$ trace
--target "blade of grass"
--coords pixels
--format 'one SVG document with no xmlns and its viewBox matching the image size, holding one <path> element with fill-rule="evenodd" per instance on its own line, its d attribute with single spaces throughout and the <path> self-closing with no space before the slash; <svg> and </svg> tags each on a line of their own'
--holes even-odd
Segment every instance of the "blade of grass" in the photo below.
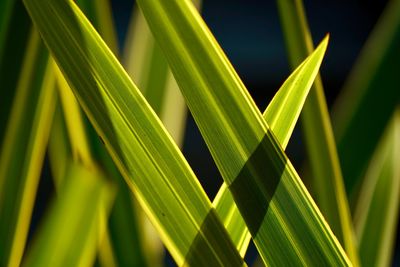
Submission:
<svg viewBox="0 0 400 267">
<path fill-rule="evenodd" d="M 132 79 L 140 88 L 146 99 L 160 118 L 167 130 L 171 135 L 178 146 L 181 147 L 186 123 L 187 109 L 186 105 L 174 78 L 162 53 L 155 41 L 139 8 L 135 7 L 131 22 L 125 47 L 125 68 Z M 147 250 L 149 266 L 160 266 L 161 262 L 155 263 L 154 261 L 160 253 L 159 251 L 160 247 L 157 243 L 151 227 L 146 217 L 142 216 L 142 232 L 146 233 L 143 237 L 145 247 L 155 247 L 155 251 Z"/>
<path fill-rule="evenodd" d="M 322 82 L 321 77 L 317 76 L 313 87 L 304 106 L 301 117 L 306 145 L 312 176 L 311 182 L 315 188 L 316 201 L 326 219 L 340 242 L 344 247 L 353 265 L 358 266 L 358 257 L 354 237 L 351 216 L 337 152 Z M 289 57 L 290 64 L 293 68 L 313 51 L 313 44 L 306 17 L 304 8 L 301 0 L 279 0 L 277 2 Z"/>
<path fill-rule="evenodd" d="M 118 186 L 118 190 L 114 205 L 110 215 L 109 224 L 105 234 L 104 246 L 100 246 L 99 257 L 100 263 L 106 266 L 118 265 L 125 266 L 129 265 L 138 266 L 145 266 L 140 246 L 139 246 L 135 215 L 133 212 L 129 191 L 123 183 L 118 174 L 114 172 L 114 165 L 110 166 L 108 158 L 103 160 L 105 169 L 113 175 L 113 180 Z M 80 108 L 67 82 L 58 68 L 56 66 L 56 72 L 58 79 L 59 90 L 61 97 L 60 97 L 68 127 L 69 139 L 72 149 L 75 153 L 72 154 L 74 161 L 82 164 L 89 169 L 97 168 L 88 141 L 84 122 L 82 117 Z M 114 251 L 111 247 L 115 247 Z"/>
<path fill-rule="evenodd" d="M 34 22 L 63 72 L 84 110 L 95 127 L 116 164 L 160 234 L 164 243 L 171 253 L 178 265 L 183 264 L 186 256 L 190 258 L 189 264 L 202 265 L 206 264 L 215 265 L 242 266 L 244 263 L 214 211 L 210 202 L 183 156 L 167 134 L 156 116 L 113 55 L 74 3 L 70 1 L 26 0 L 24 2 Z"/>
<path fill-rule="evenodd" d="M 118 174 L 114 172 L 114 166 L 110 166 L 108 161 L 101 155 L 107 171 L 113 175 L 113 180 L 118 186 L 118 190 L 113 208 L 110 214 L 109 223 L 108 227 L 111 235 L 106 230 L 104 244 L 107 246 L 101 246 L 99 252 L 100 262 L 105 266 L 110 266 L 111 262 L 122 266 L 131 265 L 145 266 L 141 254 L 141 249 L 137 240 L 138 234 L 136 224 L 136 219 L 132 213 L 132 208 L 129 189 L 128 190 Z M 56 73 L 57 74 L 61 98 L 68 127 L 69 139 L 74 152 L 73 157 L 75 162 L 79 162 L 89 169 L 96 168 L 87 137 L 85 126 L 81 113 L 80 108 L 69 86 L 57 66 Z M 112 247 L 115 247 L 114 252 Z M 107 249 L 104 254 L 104 249 Z"/>
<path fill-rule="evenodd" d="M 180 92 L 170 72 L 167 64 L 159 48 L 152 37 L 145 20 L 142 15 L 139 8 L 135 5 L 126 40 L 124 56 L 125 62 L 125 69 L 131 78 L 137 85 L 152 108 L 160 118 L 178 146 L 182 143 L 182 139 L 186 115 L 186 106 L 181 95 L 173 93 Z M 156 231 L 138 205 L 136 205 L 139 217 L 142 246 L 146 248 L 146 259 L 150 266 L 162 266 L 162 257 L 164 253 L 163 247 L 159 238 L 155 233 Z M 166 118 L 169 122 L 165 123 Z"/>
<path fill-rule="evenodd" d="M 93 264 L 97 249 L 100 242 L 105 231 L 107 214 L 110 209 L 112 203 L 113 191 L 111 185 L 106 183 L 101 173 L 94 171 L 90 171 L 85 167 L 75 164 L 71 164 L 68 168 L 67 174 L 60 189 L 60 192 L 49 211 L 30 248 L 23 266 L 90 266 Z"/>
<path fill-rule="evenodd" d="M 163 50 L 187 103 L 219 169 L 232 194 L 247 225 L 255 243 L 265 263 L 269 265 L 288 265 L 296 263 L 306 265 L 346 265 L 350 264 L 340 245 L 330 230 L 288 159 L 282 151 L 274 136 L 234 70 L 195 9 L 189 1 L 139 1 L 138 2 L 156 39 Z"/>
<path fill-rule="evenodd" d="M 132 199 L 133 194 L 126 185 L 111 158 L 107 153 L 103 145 L 99 140 L 95 131 L 91 125 L 88 125 L 88 131 L 92 144 L 94 150 L 98 156 L 98 160 L 104 165 L 108 174 L 118 186 L 118 190 L 114 205 L 109 220 L 110 241 L 114 249 L 116 260 L 119 266 L 161 266 L 154 263 L 162 261 L 162 255 L 151 255 L 151 257 L 147 257 L 147 263 L 145 257 L 151 249 L 142 250 L 140 232 L 138 221 L 143 215 L 138 211 L 138 207 Z M 81 1 L 86 3 L 85 14 L 89 8 L 91 10 L 88 14 L 93 14 L 94 25 L 109 47 L 117 56 L 119 54 L 115 31 L 110 4 L 108 0 L 100 1 Z"/>
<path fill-rule="evenodd" d="M 91 147 L 95 153 L 97 159 L 104 166 L 108 176 L 118 185 L 118 190 L 108 223 L 109 234 L 106 232 L 106 237 L 109 237 L 110 245 L 113 249 L 115 260 L 119 266 L 146 266 L 143 253 L 149 250 L 143 250 L 140 241 L 138 225 L 137 219 L 138 215 L 137 208 L 133 204 L 131 198 L 132 194 L 124 182 L 111 158 L 107 153 L 102 143 L 99 141 L 98 136 L 93 128 L 86 120 L 88 135 L 91 141 Z M 115 54 L 119 54 L 115 31 L 110 4 L 108 0 L 100 1 L 78 1 L 83 8 L 83 13 L 90 15 L 90 19 L 107 44 Z M 110 266 L 104 262 L 103 252 L 99 250 L 99 262 L 105 266 Z M 153 262 L 157 260 L 161 261 L 161 257 L 152 256 Z"/>
<path fill-rule="evenodd" d="M 388 2 L 378 22 L 374 28 L 343 87 L 332 111 L 334 129 L 346 187 L 352 205 L 357 197 L 357 191 L 361 185 L 364 172 L 381 135 L 400 99 L 398 89 L 395 85 L 400 83 L 400 78 L 398 68 L 398 62 L 400 62 L 400 16 L 400 1 L 393 0 Z M 374 107 L 372 112 L 371 107 Z"/>
<path fill-rule="evenodd" d="M 390 266 L 394 248 L 400 204 L 400 167 L 399 163 L 400 159 L 400 111 L 396 110 L 393 118 L 381 140 L 370 162 L 357 204 L 354 219 L 360 254 L 360 259 L 363 266 Z"/>
<path fill-rule="evenodd" d="M 32 29 L 28 45 L 14 103 L 2 148 L 0 162 L 0 237 L 0 266 L 18 266 L 20 262 L 25 246 L 38 184 L 46 147 L 56 100 L 51 62 L 37 32 Z"/>
<path fill-rule="evenodd" d="M 281 87 L 268 106 L 263 115 L 264 119 L 271 128 L 282 148 L 286 149 L 288 142 L 312 84 L 318 70 L 324 54 L 326 46 L 321 45 L 294 71 Z M 251 236 L 247 229 L 246 225 L 241 216 L 227 187 L 226 183 L 224 183 L 213 202 L 217 212 L 231 236 L 232 240 L 243 257 L 245 255 Z"/>
</svg>

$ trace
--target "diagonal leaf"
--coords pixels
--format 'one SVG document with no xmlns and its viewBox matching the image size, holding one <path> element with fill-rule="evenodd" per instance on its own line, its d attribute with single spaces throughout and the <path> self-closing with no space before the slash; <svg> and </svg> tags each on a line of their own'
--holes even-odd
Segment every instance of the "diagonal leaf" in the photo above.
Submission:
<svg viewBox="0 0 400 267">
<path fill-rule="evenodd" d="M 176 143 L 180 147 L 183 141 L 183 137 L 187 113 L 187 109 L 184 100 L 170 71 L 166 61 L 160 49 L 155 42 L 143 16 L 139 8 L 135 5 L 127 35 L 124 52 L 124 65 L 127 72 L 131 78 L 137 85 L 152 108 L 157 114 Z M 143 247 L 146 247 L 145 251 L 146 259 L 150 266 L 162 266 L 162 260 L 164 252 L 161 242 L 154 229 L 142 210 L 138 208 L 139 225 Z"/>
<path fill-rule="evenodd" d="M 316 199 L 317 203 L 330 226 L 337 237 L 345 249 L 350 259 L 355 266 L 358 266 L 358 257 L 354 237 L 351 216 L 337 152 L 322 82 L 321 77 L 317 76 L 314 86 L 311 90 L 302 112 L 302 121 L 304 136 L 312 174 L 312 184 L 315 188 Z M 285 37 L 290 63 L 293 68 L 313 51 L 313 43 L 309 29 L 303 5 L 301 0 L 277 0 L 281 22 Z"/>
<path fill-rule="evenodd" d="M 218 167 L 236 202 L 257 247 L 265 263 L 269 265 L 291 265 L 295 263 L 305 265 L 333 265 L 337 266 L 350 264 L 347 258 L 291 164 L 281 149 L 273 134 L 227 59 L 193 6 L 189 1 L 173 1 L 139 0 L 138 2 L 156 39 L 162 48 L 189 107 Z"/>
<path fill-rule="evenodd" d="M 137 265 L 144 266 L 144 262 L 140 245 L 138 241 L 138 230 L 136 226 L 136 220 L 130 197 L 130 191 L 125 185 L 118 172 L 113 169 L 116 167 L 109 162 L 110 159 L 104 157 L 101 150 L 100 156 L 104 163 L 104 167 L 112 176 L 114 181 L 119 185 L 117 195 L 110 216 L 108 225 L 109 231 L 107 230 L 105 234 L 105 238 L 102 243 L 106 245 L 100 247 L 99 254 L 100 261 L 107 264 L 104 266 L 110 266 L 111 264 L 106 262 L 118 262 L 121 266 L 130 265 Z M 69 137 L 73 153 L 72 155 L 73 161 L 81 164 L 89 170 L 98 168 L 94 162 L 88 140 L 80 108 L 72 92 L 65 79 L 58 68 L 56 67 L 60 96 L 64 112 L 64 116 L 67 122 Z M 112 252 L 112 247 L 116 248 Z"/>
<path fill-rule="evenodd" d="M 49 133 L 56 100 L 54 85 L 55 81 L 51 62 L 37 32 L 33 29 L 30 35 L 29 42 L 20 76 L 15 99 L 11 113 L 9 123 L 1 151 L 0 162 L 0 266 L 18 266 L 23 254 L 28 233 L 35 198 Z"/>
<path fill-rule="evenodd" d="M 357 202 L 354 219 L 360 254 L 360 260 L 363 266 L 390 266 L 391 259 L 394 251 L 396 232 L 396 225 L 398 220 L 400 204 L 400 167 L 399 163 L 400 159 L 400 113 L 399 109 L 395 114 L 380 142 L 371 161 L 362 187 L 360 191 L 360 196 Z"/>
<path fill-rule="evenodd" d="M 183 264 L 186 256 L 186 264 L 242 266 L 243 261 L 218 218 L 204 191 L 179 150 L 165 131 L 157 117 L 112 54 L 73 1 L 27 0 L 24 3 L 34 22 L 68 81 L 81 105 L 104 142 L 106 147 L 125 179 L 159 232 L 164 243 L 171 253 L 178 265 Z"/>
<path fill-rule="evenodd" d="M 281 87 L 268 106 L 263 115 L 264 118 L 279 142 L 284 150 L 292 133 L 296 122 L 298 118 L 314 79 L 317 73 L 327 45 L 323 44 L 312 53 L 290 76 Z M 224 183 L 213 202 L 218 214 L 224 223 L 234 243 L 237 247 L 243 257 L 250 241 L 250 234 L 247 229 L 246 225 L 237 209 L 232 196 Z"/>
<path fill-rule="evenodd" d="M 110 245 L 113 249 L 115 261 L 118 266 L 146 266 L 143 252 L 148 251 L 142 249 L 139 233 L 141 232 L 138 226 L 138 209 L 132 201 L 132 193 L 126 185 L 111 158 L 103 145 L 99 140 L 95 131 L 91 125 L 87 125 L 88 135 L 91 141 L 91 147 L 98 160 L 107 172 L 107 176 L 111 178 L 118 187 L 118 189 L 108 223 L 108 231 L 105 237 L 109 237 Z M 94 26 L 112 51 L 117 55 L 119 54 L 116 36 L 116 30 L 114 26 L 110 4 L 109 0 L 92 1 L 82 0 L 77 3 L 83 8 L 82 11 L 88 15 Z M 111 265 L 106 263 L 103 251 L 100 250 L 98 255 L 100 262 L 106 266 Z M 157 261 L 157 256 L 152 258 Z M 104 245 L 101 249 L 105 248 Z"/>
<path fill-rule="evenodd" d="M 24 262 L 23 266 L 83 266 L 89 266 L 94 262 L 95 254 L 99 243 L 105 231 L 105 223 L 107 214 L 110 209 L 112 202 L 113 191 L 111 185 L 106 183 L 100 172 L 94 171 L 89 171 L 87 168 L 77 164 L 69 164 L 66 176 L 60 190 L 60 192 L 52 206 L 36 236 Z"/>
</svg>

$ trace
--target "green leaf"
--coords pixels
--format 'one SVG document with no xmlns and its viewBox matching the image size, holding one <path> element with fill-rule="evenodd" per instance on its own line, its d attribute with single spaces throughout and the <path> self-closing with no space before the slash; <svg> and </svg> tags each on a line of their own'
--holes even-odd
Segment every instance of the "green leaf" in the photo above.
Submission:
<svg viewBox="0 0 400 267">
<path fill-rule="evenodd" d="M 400 113 L 397 109 L 391 122 L 388 126 L 371 160 L 360 192 L 360 196 L 357 202 L 354 219 L 360 254 L 360 259 L 363 266 L 390 266 L 395 246 L 396 235 L 400 204 L 400 167 L 399 163 L 400 159 Z"/>
<path fill-rule="evenodd" d="M 351 205 L 357 197 L 357 192 L 360 188 L 365 170 L 377 144 L 396 107 L 400 101 L 400 95 L 398 91 L 398 86 L 393 86 L 400 84 L 400 80 L 398 62 L 400 62 L 400 1 L 394 0 L 388 2 L 386 7 L 364 46 L 351 72 L 348 77 L 334 106 L 332 112 L 336 140 L 347 191 L 350 196 Z"/>
<path fill-rule="evenodd" d="M 331 227 L 336 236 L 344 247 L 353 265 L 358 266 L 358 257 L 354 238 L 351 216 L 337 152 L 333 133 L 321 78 L 317 76 L 303 109 L 301 117 L 306 146 L 310 164 L 312 177 L 311 181 L 314 188 L 316 201 L 322 213 Z M 313 51 L 313 43 L 309 29 L 304 8 L 301 0 L 279 0 L 277 2 L 289 57 L 290 63 L 293 69 L 306 57 Z"/>
<path fill-rule="evenodd" d="M 165 127 L 171 135 L 178 146 L 182 145 L 186 121 L 187 109 L 184 100 L 168 67 L 168 65 L 160 49 L 156 44 L 153 37 L 139 8 L 135 5 L 127 35 L 124 52 L 124 63 L 125 69 L 131 78 L 140 89 L 144 96 L 163 123 Z M 149 266 L 162 266 L 164 251 L 161 241 L 143 211 L 136 205 L 138 208 L 136 212 L 139 218 L 140 236 L 143 245 L 146 258 Z"/>
<path fill-rule="evenodd" d="M 0 162 L 0 266 L 18 266 L 24 251 L 34 203 L 47 143 L 56 101 L 56 96 L 54 88 L 55 82 L 52 64 L 37 32 L 32 29 L 21 73 L 14 103 L 10 114 L 10 118 L 1 151 Z"/>
<path fill-rule="evenodd" d="M 71 1 L 28 0 L 24 2 L 34 22 L 68 81 L 84 111 L 88 116 L 122 174 L 159 233 L 164 243 L 179 266 L 183 263 L 201 265 L 207 264 L 216 265 L 241 266 L 243 262 L 207 197 L 183 156 L 167 134 L 157 117 L 134 84 L 130 80 L 121 66 L 75 4 Z"/>
<path fill-rule="evenodd" d="M 88 170 L 96 170 L 100 172 L 99 168 L 95 162 L 91 152 L 90 144 L 87 136 L 84 122 L 80 108 L 70 88 L 57 66 L 54 65 L 58 83 L 58 90 L 64 112 L 62 117 L 61 111 L 58 112 L 54 124 L 52 136 L 49 148 L 51 163 L 53 171 L 53 177 L 55 181 L 56 190 L 60 191 L 61 185 L 65 177 L 65 171 L 68 165 L 71 160 L 75 163 Z M 132 211 L 123 208 L 130 207 L 129 202 L 125 203 L 121 203 L 121 193 L 120 189 L 113 207 L 104 237 L 99 247 L 99 261 L 102 266 L 117 266 L 117 260 L 120 265 L 141 264 L 140 249 L 137 242 L 131 243 L 125 241 L 127 240 L 137 240 L 137 234 L 134 221 L 127 220 Z M 127 213 L 123 218 L 114 216 L 115 213 L 121 213 L 121 211 Z M 117 226 L 119 231 L 110 236 L 108 228 L 114 231 Z M 135 253 L 128 253 L 123 249 L 131 249 L 134 248 Z M 115 253 L 112 246 L 115 245 L 120 245 Z M 126 252 L 126 256 L 121 257 L 120 252 Z M 121 236 L 121 232 L 128 237 Z M 64 117 L 66 122 L 66 127 L 64 124 Z M 109 170 L 108 165 L 104 165 Z M 120 178 L 117 174 L 115 178 Z M 124 188 L 126 191 L 130 190 Z"/>
<path fill-rule="evenodd" d="M 88 135 L 91 141 L 91 149 L 96 156 L 98 161 L 102 163 L 108 175 L 118 187 L 117 193 L 108 223 L 108 234 L 110 245 L 113 249 L 115 261 L 118 266 L 146 266 L 145 262 L 144 253 L 148 249 L 144 250 L 139 234 L 141 231 L 139 228 L 140 214 L 132 199 L 133 194 L 126 185 L 111 158 L 107 153 L 103 145 L 99 140 L 98 136 L 91 125 L 87 125 Z M 112 51 L 118 55 L 118 46 L 116 38 L 116 31 L 113 22 L 109 0 L 93 1 L 81 0 L 78 4 L 85 9 L 81 10 L 88 15 L 94 26 Z M 99 262 L 105 266 L 109 266 L 105 260 L 103 251 L 99 251 Z M 66 116 L 68 116 L 68 105 L 66 105 Z M 157 261 L 157 256 L 152 258 Z M 107 248 L 103 246 L 101 249 Z"/>
<path fill-rule="evenodd" d="M 93 264 L 98 246 L 103 237 L 106 227 L 107 214 L 111 207 L 113 195 L 113 189 L 110 184 L 106 183 L 101 173 L 94 170 L 90 171 L 85 167 L 75 164 L 70 164 L 65 178 L 59 192 L 44 221 L 34 238 L 33 243 L 29 250 L 23 266 L 89 266 Z"/>
<path fill-rule="evenodd" d="M 291 135 L 314 79 L 317 73 L 326 48 L 326 42 L 324 42 L 294 71 L 281 87 L 264 112 L 263 116 L 267 123 L 271 128 L 282 148 L 285 149 Z M 224 183 L 213 202 L 218 214 L 222 220 L 239 252 L 244 256 L 250 240 L 250 235 L 238 209 L 237 209 L 232 196 Z"/>
<path fill-rule="evenodd" d="M 257 108 L 234 70 L 195 9 L 189 1 L 153 1 L 138 0 L 139 4 L 157 41 L 164 52 L 188 105 L 217 165 L 235 200 L 257 247 L 265 263 L 269 265 L 288 265 L 296 263 L 306 265 L 350 265 L 341 247 L 325 222 L 318 209 Z"/>
</svg>

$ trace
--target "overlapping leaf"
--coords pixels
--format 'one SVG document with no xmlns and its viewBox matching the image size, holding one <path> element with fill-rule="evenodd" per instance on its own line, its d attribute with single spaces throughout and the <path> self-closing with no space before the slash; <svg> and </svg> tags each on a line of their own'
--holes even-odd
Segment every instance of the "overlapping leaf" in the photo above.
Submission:
<svg viewBox="0 0 400 267">
<path fill-rule="evenodd" d="M 302 122 L 306 146 L 309 158 L 312 176 L 312 187 L 313 185 L 317 203 L 336 236 L 344 247 L 354 265 L 358 266 L 358 257 L 354 239 L 351 216 L 337 152 L 328 110 L 325 98 L 323 86 L 321 78 L 317 76 L 315 83 L 305 104 L 302 114 Z M 303 5 L 301 0 L 281 0 L 277 2 L 291 66 L 293 68 L 313 51 L 313 43 L 309 29 Z"/>
<path fill-rule="evenodd" d="M 102 139 L 124 177 L 159 232 L 165 244 L 178 264 L 201 264 L 241 266 L 243 262 L 222 224 L 218 219 L 206 195 L 182 155 L 166 133 L 157 117 L 117 61 L 74 3 L 69 1 L 27 0 L 25 4 L 34 22 L 72 88 L 80 103 Z"/>
<path fill-rule="evenodd" d="M 270 103 L 264 113 L 263 116 L 269 126 L 284 150 L 292 133 L 296 122 L 299 116 L 307 95 L 321 62 L 326 46 L 326 41 L 296 69 L 284 83 Z M 241 216 L 225 183 L 224 183 L 217 195 L 213 203 L 217 211 L 225 225 L 232 239 L 242 256 L 245 254 L 250 240 L 250 234 Z"/>
<path fill-rule="evenodd" d="M 232 67 L 193 6 L 187 1 L 143 1 L 138 2 L 157 40 L 165 54 L 179 86 L 222 175 L 230 190 L 264 261 L 268 264 L 334 265 L 338 266 L 350 264 L 340 245 L 330 230 L 288 159 L 284 154 L 274 136 Z"/>
</svg>

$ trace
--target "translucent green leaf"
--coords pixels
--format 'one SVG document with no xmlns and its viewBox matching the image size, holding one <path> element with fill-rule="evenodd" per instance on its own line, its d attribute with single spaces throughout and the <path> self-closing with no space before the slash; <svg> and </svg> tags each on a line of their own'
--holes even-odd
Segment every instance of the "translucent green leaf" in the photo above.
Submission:
<svg viewBox="0 0 400 267">
<path fill-rule="evenodd" d="M 140 232 L 138 221 L 140 221 L 140 215 L 137 208 L 134 204 L 132 198 L 133 194 L 126 185 L 111 158 L 107 153 L 105 148 L 99 140 L 95 131 L 91 125 L 87 125 L 87 130 L 91 143 L 91 149 L 94 153 L 93 154 L 96 158 L 104 167 L 108 177 L 110 177 L 118 187 L 117 193 L 113 207 L 110 214 L 108 225 L 110 246 L 112 246 L 115 260 L 118 266 L 146 266 L 143 252 L 148 250 L 143 250 L 143 246 L 139 236 Z M 114 26 L 110 4 L 109 0 L 92 1 L 82 0 L 77 3 L 82 8 L 85 15 L 90 15 L 89 19 L 112 51 L 117 55 L 119 54 L 116 36 L 116 30 Z M 103 251 L 99 250 L 99 261 L 105 266 L 109 266 L 104 261 L 106 257 L 103 256 Z M 68 117 L 68 104 L 65 113 Z M 152 259 L 157 260 L 156 256 Z"/>
<path fill-rule="evenodd" d="M 183 263 L 201 265 L 207 264 L 216 265 L 241 266 L 243 262 L 201 186 L 177 147 L 167 134 L 158 118 L 107 47 L 74 3 L 70 1 L 26 0 L 25 4 L 34 22 L 68 81 L 76 96 L 125 179 L 159 232 L 164 243 L 179 266 Z"/>
<path fill-rule="evenodd" d="M 296 122 L 299 116 L 307 95 L 314 79 L 317 73 L 326 48 L 326 41 L 296 69 L 284 83 L 270 103 L 263 115 L 264 118 L 279 142 L 284 150 L 292 133 Z M 224 183 L 217 195 L 213 203 L 217 211 L 229 233 L 234 243 L 237 247 L 243 257 L 250 241 L 250 234 L 247 229 L 246 225 L 237 209 L 232 196 Z"/>
<path fill-rule="evenodd" d="M 327 221 L 335 234 L 345 249 L 354 266 L 358 266 L 358 257 L 354 237 L 351 216 L 337 152 L 333 133 L 321 78 L 317 76 L 315 83 L 311 90 L 303 109 L 301 118 L 312 178 L 311 181 L 315 194 L 316 201 Z M 313 51 L 313 43 L 309 29 L 305 11 L 301 0 L 279 0 L 277 2 L 289 57 L 290 65 L 294 68 L 306 57 Z"/>
<path fill-rule="evenodd" d="M 296 263 L 306 265 L 350 265 L 347 258 L 291 164 L 234 70 L 190 1 L 173 1 L 139 0 L 138 2 L 158 43 L 163 50 L 187 103 L 221 173 L 237 204 L 264 262 L 270 265 L 292 265 Z"/>
</svg>

